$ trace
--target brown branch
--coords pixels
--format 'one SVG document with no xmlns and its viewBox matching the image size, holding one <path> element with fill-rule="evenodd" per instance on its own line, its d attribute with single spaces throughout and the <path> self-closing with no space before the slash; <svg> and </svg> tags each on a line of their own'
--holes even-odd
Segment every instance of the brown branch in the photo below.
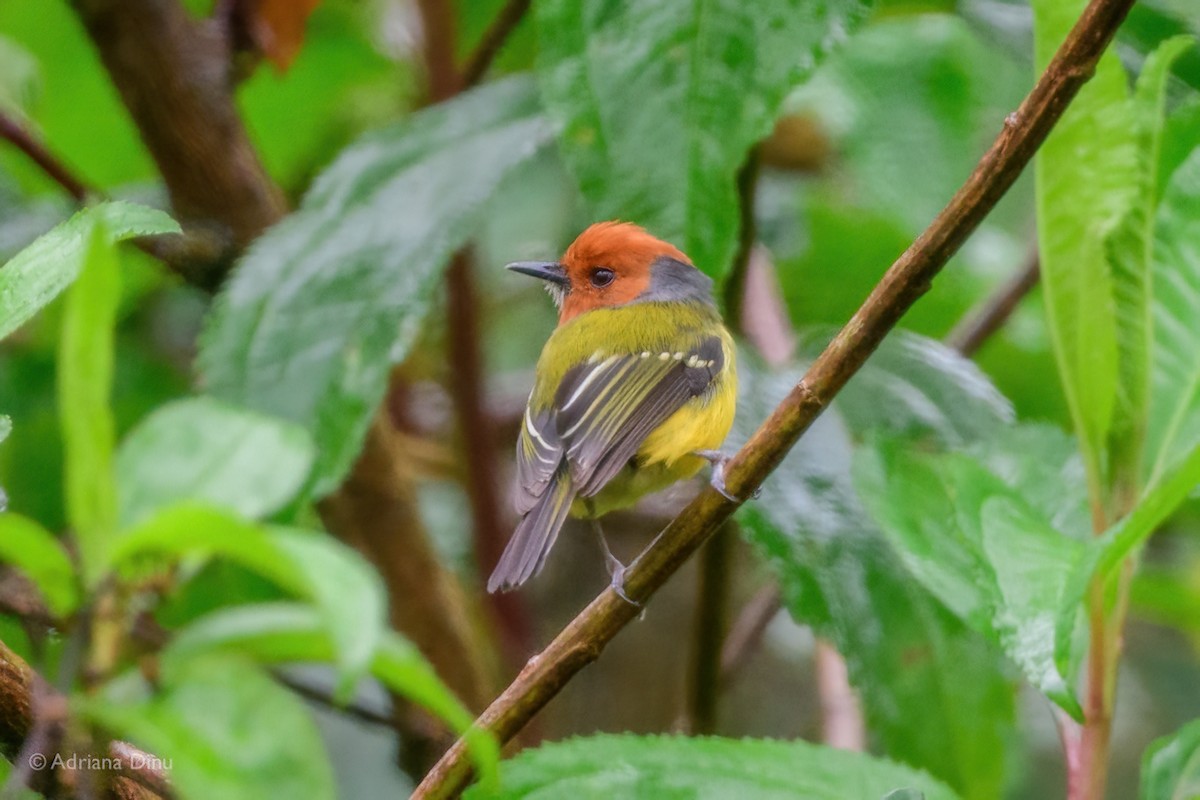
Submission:
<svg viewBox="0 0 1200 800">
<path fill-rule="evenodd" d="M 46 174 L 78 202 L 83 202 L 91 191 L 87 185 L 80 180 L 56 157 L 19 122 L 5 113 L 0 112 L 0 137 L 8 141 L 21 151 Z"/>
<path fill-rule="evenodd" d="M 932 280 L 1016 180 L 1083 83 L 1090 78 L 1097 62 L 1134 0 L 1092 0 L 1042 76 L 1016 112 L 1007 116 L 1001 132 L 957 194 L 913 244 L 893 264 L 857 312 L 821 354 L 800 381 L 727 466 L 726 486 L 735 496 L 746 497 L 757 488 L 912 305 L 930 288 Z M 477 719 L 476 726 L 493 732 L 503 742 L 512 737 L 582 668 L 598 658 L 606 644 L 640 613 L 640 608 L 625 601 L 610 587 L 593 600 Z M 626 575 L 625 593 L 637 603 L 645 603 L 738 506 L 709 487 L 696 497 L 631 566 Z M 471 774 L 464 741 L 458 741 L 419 785 L 413 797 L 446 797 L 462 789 Z"/>
<path fill-rule="evenodd" d="M 217 22 L 192 18 L 181 3 L 158 0 L 71 0 L 74 7 L 115 84 L 165 182 L 174 212 L 192 239 L 187 250 L 173 254 L 183 261 L 174 265 L 193 283 L 211 289 L 220 284 L 235 254 L 285 214 L 283 195 L 267 174 L 246 133 L 233 98 L 226 42 Z"/>
<path fill-rule="evenodd" d="M 531 5 L 531 0 L 509 0 L 499 12 L 486 31 L 474 51 L 468 58 L 462 70 L 462 79 L 464 86 L 469 87 L 478 83 L 486 73 L 498 55 L 505 42 L 521 21 Z"/>
<path fill-rule="evenodd" d="M 1022 268 L 977 305 L 967 312 L 946 337 L 946 344 L 966 357 L 971 357 L 977 352 L 983 343 L 1006 323 L 1021 301 L 1036 285 L 1039 279 L 1039 264 L 1036 248 Z"/>
<path fill-rule="evenodd" d="M 778 585 L 773 582 L 761 588 L 744 606 L 731 626 L 721 654 L 720 680 L 722 685 L 728 685 L 744 667 L 750 656 L 759 646 L 770 623 L 783 608 L 783 599 Z"/>
</svg>

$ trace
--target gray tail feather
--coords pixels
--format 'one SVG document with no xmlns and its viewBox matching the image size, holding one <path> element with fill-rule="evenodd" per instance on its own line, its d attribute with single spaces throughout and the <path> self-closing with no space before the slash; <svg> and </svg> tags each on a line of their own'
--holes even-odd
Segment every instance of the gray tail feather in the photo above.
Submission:
<svg viewBox="0 0 1200 800">
<path fill-rule="evenodd" d="M 487 588 L 490 593 L 515 589 L 540 571 L 569 512 L 575 493 L 570 477 L 566 469 L 560 468 L 535 506 L 526 513 L 518 524 L 488 582 Z"/>
</svg>

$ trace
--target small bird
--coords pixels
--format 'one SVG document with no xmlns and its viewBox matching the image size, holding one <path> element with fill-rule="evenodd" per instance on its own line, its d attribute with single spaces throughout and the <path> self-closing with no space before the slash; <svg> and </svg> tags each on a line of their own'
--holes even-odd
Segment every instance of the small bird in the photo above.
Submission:
<svg viewBox="0 0 1200 800">
<path fill-rule="evenodd" d="M 560 311 L 558 325 L 541 352 L 517 445 L 516 510 L 522 517 L 488 582 L 488 592 L 513 590 L 539 572 L 568 514 L 592 520 L 603 547 L 614 588 L 623 595 L 623 566 L 612 554 L 595 519 L 610 511 L 632 505 L 638 498 L 696 474 L 706 461 L 713 465 L 712 485 L 728 497 L 723 480 L 724 457 L 719 450 L 733 423 L 736 404 L 735 347 L 712 298 L 712 282 L 680 250 L 632 224 L 612 221 L 592 224 L 571 244 L 559 262 L 519 262 L 506 265 L 510 270 L 542 279 Z"/>
</svg>

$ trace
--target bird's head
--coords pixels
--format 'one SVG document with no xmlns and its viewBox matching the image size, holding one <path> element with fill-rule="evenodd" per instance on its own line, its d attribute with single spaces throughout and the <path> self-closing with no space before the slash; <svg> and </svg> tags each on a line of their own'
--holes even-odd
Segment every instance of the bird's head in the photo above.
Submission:
<svg viewBox="0 0 1200 800">
<path fill-rule="evenodd" d="M 593 224 L 581 233 L 558 262 L 518 262 L 507 265 L 509 269 L 544 280 L 560 311 L 559 325 L 587 311 L 645 301 L 680 301 L 697 300 L 711 303 L 711 280 L 694 267 L 686 255 L 674 246 L 653 236 L 640 227 L 630 223 L 612 221 Z"/>
</svg>

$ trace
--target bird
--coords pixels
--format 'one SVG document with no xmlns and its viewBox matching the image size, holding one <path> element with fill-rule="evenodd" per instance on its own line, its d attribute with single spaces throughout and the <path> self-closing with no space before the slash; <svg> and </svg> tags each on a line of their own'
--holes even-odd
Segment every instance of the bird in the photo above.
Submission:
<svg viewBox="0 0 1200 800">
<path fill-rule="evenodd" d="M 731 500 L 722 478 L 727 457 L 719 450 L 732 426 L 736 410 L 736 349 L 712 296 L 712 282 L 682 251 L 630 222 L 606 221 L 589 225 L 555 262 L 511 262 L 506 269 L 543 280 L 559 311 L 558 324 L 542 349 L 517 442 L 514 505 L 520 519 L 487 583 L 489 593 L 515 589 L 540 572 L 568 515 L 588 519 L 598 534 L 614 589 L 624 598 L 624 565 L 613 556 L 597 519 L 610 511 L 633 505 L 640 497 L 695 475 L 707 462 L 712 465 L 711 485 Z"/>
</svg>

